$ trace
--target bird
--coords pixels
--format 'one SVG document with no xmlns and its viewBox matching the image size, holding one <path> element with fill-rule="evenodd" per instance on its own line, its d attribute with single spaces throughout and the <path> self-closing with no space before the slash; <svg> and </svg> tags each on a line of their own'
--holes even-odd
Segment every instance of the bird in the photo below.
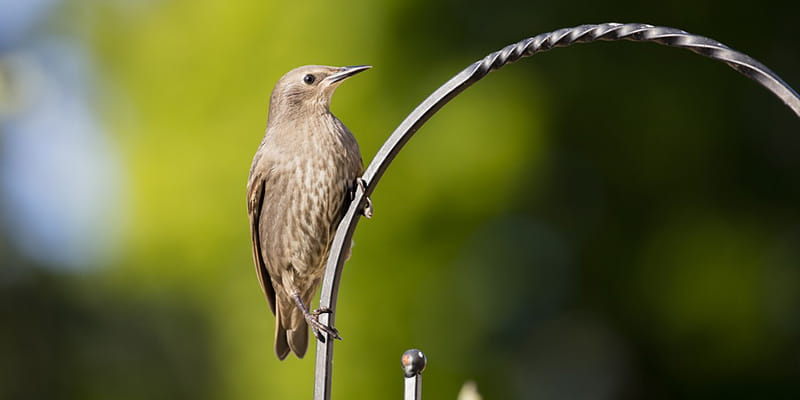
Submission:
<svg viewBox="0 0 800 400">
<path fill-rule="evenodd" d="M 339 331 L 318 321 L 319 315 L 332 312 L 328 309 L 309 310 L 309 305 L 324 273 L 324 269 L 335 231 L 355 193 L 356 187 L 367 188 L 362 176 L 363 163 L 358 144 L 353 134 L 330 110 L 331 97 L 338 86 L 345 80 L 372 67 L 367 65 L 336 67 L 317 65 L 309 65 L 293 69 L 280 78 L 271 93 L 266 131 L 252 162 L 246 189 L 253 258 L 261 288 L 275 317 L 275 355 L 283 361 L 291 351 L 299 358 L 303 358 L 308 346 L 308 326 L 323 344 L 327 335 L 340 340 Z M 365 217 L 372 217 L 372 206 L 368 198 L 360 211 Z"/>
</svg>

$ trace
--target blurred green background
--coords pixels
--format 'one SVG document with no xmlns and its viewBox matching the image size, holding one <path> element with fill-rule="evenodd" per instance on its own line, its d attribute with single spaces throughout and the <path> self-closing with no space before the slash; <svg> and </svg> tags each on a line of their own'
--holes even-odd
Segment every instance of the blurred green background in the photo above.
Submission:
<svg viewBox="0 0 800 400">
<path fill-rule="evenodd" d="M 798 399 L 800 388 L 800 121 L 771 94 L 726 66 L 682 50 L 648 44 L 620 42 L 582 45 L 541 54 L 493 73 L 447 105 L 417 135 L 395 161 L 373 195 L 376 217 L 360 223 L 341 287 L 337 325 L 345 339 L 335 348 L 334 399 L 400 398 L 402 389 L 399 356 L 410 347 L 422 348 L 429 356 L 424 392 L 427 399 L 453 399 L 464 381 L 475 380 L 486 399 Z M 0 399 L 271 399 L 312 397 L 313 348 L 304 360 L 277 361 L 272 351 L 274 320 L 258 287 L 251 258 L 244 189 L 252 156 L 264 132 L 269 91 L 282 73 L 303 64 L 372 64 L 375 68 L 340 87 L 331 108 L 357 136 L 367 163 L 402 118 L 433 90 L 470 63 L 518 39 L 581 23 L 642 22 L 675 27 L 716 39 L 762 61 L 796 88 L 800 87 L 800 53 L 796 39 L 798 1 L 622 3 L 410 1 L 294 2 L 179 0 L 0 0 Z"/>
</svg>

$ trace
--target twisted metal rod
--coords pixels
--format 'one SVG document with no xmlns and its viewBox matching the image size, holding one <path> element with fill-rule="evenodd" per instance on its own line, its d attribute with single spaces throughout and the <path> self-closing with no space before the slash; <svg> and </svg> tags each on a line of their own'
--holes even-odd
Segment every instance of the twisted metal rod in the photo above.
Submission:
<svg viewBox="0 0 800 400">
<path fill-rule="evenodd" d="M 359 219 L 359 209 L 365 198 L 373 192 L 378 182 L 394 158 L 413 135 L 429 118 L 454 97 L 491 72 L 525 57 L 554 48 L 598 41 L 617 41 L 622 40 L 652 42 L 672 47 L 684 48 L 701 55 L 723 62 L 764 87 L 780 99 L 800 118 L 800 96 L 777 75 L 761 63 L 712 39 L 692 34 L 673 28 L 639 24 L 606 23 L 597 25 L 585 25 L 553 31 L 522 40 L 490 54 L 461 71 L 431 94 L 408 115 L 385 142 L 365 171 L 363 178 L 366 184 L 366 193 L 359 188 L 346 213 L 339 225 L 331 247 L 321 291 L 320 308 L 330 308 L 334 313 L 321 315 L 321 322 L 333 327 L 340 279 L 346 252 Z M 317 342 L 314 400 L 330 400 L 333 351 L 333 339 L 323 343 Z"/>
</svg>

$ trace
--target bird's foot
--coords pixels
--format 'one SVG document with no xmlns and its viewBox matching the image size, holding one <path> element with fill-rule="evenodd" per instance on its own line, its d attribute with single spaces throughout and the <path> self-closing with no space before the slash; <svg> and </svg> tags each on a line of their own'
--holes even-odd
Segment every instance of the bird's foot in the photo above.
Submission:
<svg viewBox="0 0 800 400">
<path fill-rule="evenodd" d="M 364 217 L 369 218 L 373 217 L 373 208 L 371 200 L 368 196 L 365 196 L 366 205 L 362 208 L 361 212 Z M 356 179 L 358 185 L 362 191 L 366 193 L 367 186 L 366 181 L 360 177 Z"/>
<path fill-rule="evenodd" d="M 318 340 L 323 343 L 326 343 L 326 338 L 323 332 L 334 339 L 343 340 L 336 328 L 324 324 L 319 321 L 319 316 L 322 314 L 330 314 L 334 311 L 328 308 L 322 308 L 309 312 L 309 311 L 298 294 L 293 294 L 293 299 L 302 312 L 307 323 Z"/>
<path fill-rule="evenodd" d="M 338 330 L 335 328 L 324 324 L 319 321 L 319 315 L 325 313 L 331 313 L 329 309 L 323 312 L 318 312 L 318 309 L 311 313 L 304 313 L 305 320 L 311 328 L 314 334 L 320 342 L 324 343 L 326 342 L 326 338 L 323 332 L 334 339 L 342 340 Z"/>
</svg>

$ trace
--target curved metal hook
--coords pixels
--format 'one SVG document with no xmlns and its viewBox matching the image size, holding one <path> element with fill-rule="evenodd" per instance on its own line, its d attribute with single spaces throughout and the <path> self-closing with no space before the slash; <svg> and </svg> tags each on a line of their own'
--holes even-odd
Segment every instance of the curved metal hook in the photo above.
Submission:
<svg viewBox="0 0 800 400">
<path fill-rule="evenodd" d="M 366 192 L 358 190 L 339 226 L 332 244 L 321 289 L 320 307 L 335 310 L 342 268 L 346 252 L 359 218 L 359 209 L 365 197 L 373 192 L 378 182 L 394 158 L 413 135 L 425 122 L 450 100 L 489 73 L 505 65 L 553 48 L 597 41 L 614 41 L 623 40 L 653 42 L 668 46 L 684 48 L 701 55 L 721 61 L 763 86 L 780 99 L 800 118 L 800 96 L 777 75 L 764 65 L 743 53 L 734 50 L 714 40 L 673 28 L 639 24 L 606 23 L 597 25 L 585 25 L 562 29 L 528 38 L 490 54 L 461 71 L 429 96 L 408 115 L 385 142 L 365 171 L 363 178 L 366 184 Z M 330 400 L 332 360 L 333 356 L 333 339 L 325 343 L 317 342 L 315 386 L 314 400 Z M 321 322 L 333 326 L 335 312 L 321 316 Z"/>
</svg>

